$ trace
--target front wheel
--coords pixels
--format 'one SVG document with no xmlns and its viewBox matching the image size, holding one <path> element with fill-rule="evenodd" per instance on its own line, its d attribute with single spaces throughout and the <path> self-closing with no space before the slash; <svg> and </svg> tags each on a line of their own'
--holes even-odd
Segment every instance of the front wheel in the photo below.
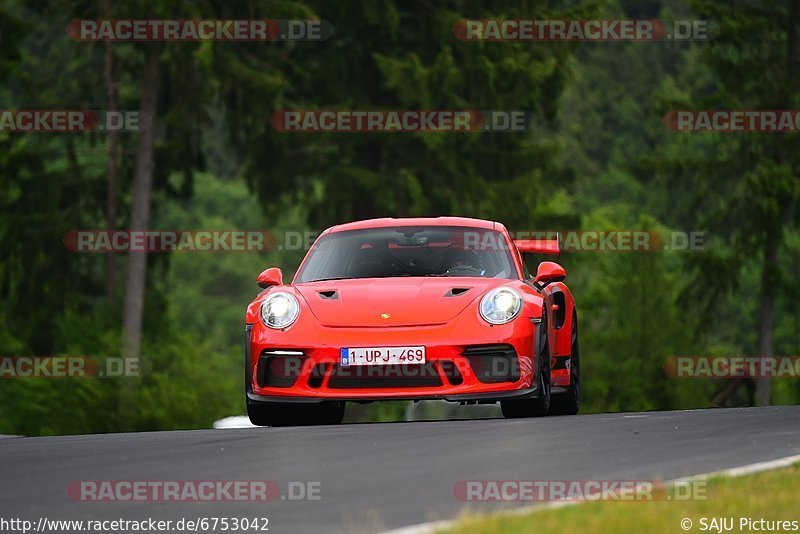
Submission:
<svg viewBox="0 0 800 534">
<path fill-rule="evenodd" d="M 345 407 L 345 402 L 323 402 L 316 404 L 288 404 L 276 403 L 252 404 L 248 402 L 247 407 L 248 416 L 252 424 L 259 426 L 269 426 L 273 427 L 284 426 L 330 425 L 342 423 Z"/>
<path fill-rule="evenodd" d="M 544 349 L 539 356 L 541 360 L 538 381 L 539 396 L 533 399 L 501 401 L 501 410 L 504 417 L 509 418 L 540 417 L 547 415 L 550 409 L 551 399 L 550 364 L 550 357 L 549 348 L 545 342 Z"/>
</svg>

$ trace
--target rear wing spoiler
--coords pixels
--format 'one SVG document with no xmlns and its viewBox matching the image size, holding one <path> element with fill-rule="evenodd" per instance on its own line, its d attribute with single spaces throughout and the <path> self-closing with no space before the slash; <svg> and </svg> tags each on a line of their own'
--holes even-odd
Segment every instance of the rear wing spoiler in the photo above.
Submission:
<svg viewBox="0 0 800 534">
<path fill-rule="evenodd" d="M 556 234 L 556 239 L 544 239 L 522 240 L 514 240 L 513 242 L 521 254 L 530 253 L 560 256 L 560 246 L 561 238 L 560 234 Z"/>
</svg>

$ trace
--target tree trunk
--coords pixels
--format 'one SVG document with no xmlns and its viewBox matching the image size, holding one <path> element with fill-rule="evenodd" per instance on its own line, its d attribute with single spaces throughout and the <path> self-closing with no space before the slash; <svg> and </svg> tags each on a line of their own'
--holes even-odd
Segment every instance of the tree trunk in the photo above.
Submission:
<svg viewBox="0 0 800 534">
<path fill-rule="evenodd" d="M 154 160 L 154 150 L 158 87 L 158 49 L 151 45 L 147 50 L 144 72 L 141 106 L 139 121 L 140 130 L 135 163 L 133 200 L 130 229 L 135 232 L 148 230 L 150 214 L 150 201 Z M 127 281 L 123 314 L 123 355 L 127 358 L 139 359 L 142 333 L 142 325 L 146 280 L 147 252 L 130 251 L 128 255 Z"/>
<path fill-rule="evenodd" d="M 778 252 L 780 241 L 779 231 L 775 229 L 768 230 L 764 251 L 760 297 L 760 303 L 758 317 L 758 357 L 767 358 L 773 356 L 773 338 L 775 291 L 775 276 L 778 270 Z M 770 404 L 771 385 L 769 377 L 755 378 L 755 404 L 761 406 Z"/>
<path fill-rule="evenodd" d="M 778 256 L 782 235 L 781 226 L 771 228 L 768 232 L 764 252 L 761 286 L 761 297 L 758 319 L 758 349 L 759 357 L 773 357 L 773 338 L 775 295 L 775 282 L 778 272 Z M 797 76 L 797 21 L 800 4 L 797 0 L 791 0 L 787 15 L 786 65 L 787 75 L 786 93 L 783 97 L 785 108 L 791 108 L 791 101 L 795 88 Z M 770 403 L 771 387 L 770 378 L 760 378 L 755 380 L 755 405 L 766 405 Z M 790 223 L 793 217 L 794 205 L 792 201 L 787 206 L 783 217 L 786 223 Z"/>
<path fill-rule="evenodd" d="M 106 222 L 106 230 L 115 230 L 117 223 L 117 215 L 119 192 L 119 188 L 117 172 L 118 166 L 117 158 L 120 135 L 119 131 L 111 130 L 108 134 L 107 173 Z M 106 87 L 108 111 L 114 113 L 118 111 L 118 96 L 117 87 L 113 74 L 113 64 L 112 41 L 105 41 L 104 79 Z M 113 300 L 116 294 L 117 276 L 117 259 L 114 253 L 108 253 L 106 257 L 106 293 L 109 300 Z M 108 14 L 108 0 L 103 3 L 106 18 L 110 18 Z"/>
<path fill-rule="evenodd" d="M 761 297 L 758 319 L 758 353 L 761 358 L 773 357 L 773 339 L 775 296 L 775 283 L 779 269 L 778 262 L 779 249 L 782 238 L 781 226 L 777 226 L 768 230 L 764 253 L 761 286 Z M 797 75 L 797 18 L 800 7 L 798 0 L 791 0 L 788 10 L 787 25 L 787 35 L 786 64 L 788 84 L 787 93 L 784 97 L 785 105 L 787 109 L 791 107 L 791 101 Z M 761 406 L 770 404 L 771 391 L 771 383 L 769 378 L 757 378 L 755 382 L 755 404 Z M 785 222 L 790 223 L 794 208 L 792 201 L 785 209 Z"/>
</svg>

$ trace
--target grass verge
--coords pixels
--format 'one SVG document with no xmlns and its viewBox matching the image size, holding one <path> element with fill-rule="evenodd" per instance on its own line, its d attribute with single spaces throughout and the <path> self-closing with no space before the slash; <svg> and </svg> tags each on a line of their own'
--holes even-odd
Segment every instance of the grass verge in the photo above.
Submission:
<svg viewBox="0 0 800 534">
<path fill-rule="evenodd" d="M 791 467 L 735 478 L 714 478 L 707 481 L 705 499 L 685 501 L 665 500 L 646 502 L 599 501 L 552 509 L 543 509 L 522 515 L 465 515 L 451 528 L 439 532 L 451 534 L 466 532 L 471 534 L 508 533 L 549 533 L 579 532 L 583 534 L 617 532 L 675 533 L 680 532 L 720 532 L 711 521 L 717 517 L 717 525 L 723 526 L 721 519 L 734 522 L 732 532 L 799 531 L 800 527 L 800 462 Z M 757 522 L 762 519 L 768 521 L 789 521 L 794 523 L 787 526 L 763 524 Z M 741 525 L 740 518 L 750 518 L 757 523 Z M 688 526 L 687 517 L 692 525 L 687 529 L 682 527 Z M 707 528 L 703 529 L 703 517 Z"/>
</svg>

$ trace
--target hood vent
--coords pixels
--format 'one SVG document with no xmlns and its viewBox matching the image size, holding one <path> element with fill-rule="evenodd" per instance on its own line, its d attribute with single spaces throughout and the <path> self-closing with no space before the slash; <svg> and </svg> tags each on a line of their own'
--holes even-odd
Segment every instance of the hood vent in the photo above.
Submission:
<svg viewBox="0 0 800 534">
<path fill-rule="evenodd" d="M 444 296 L 447 297 L 452 297 L 459 296 L 469 291 L 472 288 L 466 287 L 454 287 L 449 290 Z"/>
<path fill-rule="evenodd" d="M 329 300 L 335 300 L 339 298 L 338 295 L 338 291 L 336 290 L 327 290 L 323 291 L 318 291 L 318 293 L 322 299 Z"/>
</svg>

